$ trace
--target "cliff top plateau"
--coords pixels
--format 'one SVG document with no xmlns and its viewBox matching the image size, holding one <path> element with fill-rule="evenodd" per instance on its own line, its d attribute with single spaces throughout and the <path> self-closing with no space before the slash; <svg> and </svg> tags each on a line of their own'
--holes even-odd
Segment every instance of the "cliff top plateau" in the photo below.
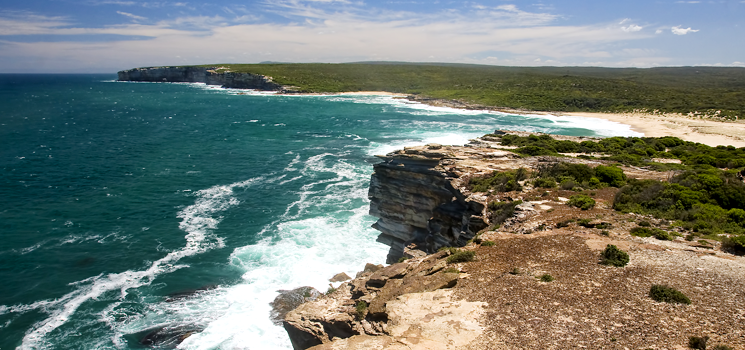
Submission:
<svg viewBox="0 0 745 350">
<path fill-rule="evenodd" d="M 547 141 L 545 136 L 496 132 L 463 147 L 434 145 L 408 148 L 382 156 L 383 162 L 375 167 L 370 191 L 371 214 L 380 218 L 381 241 L 391 245 L 390 266 L 369 265 L 357 277 L 285 314 L 284 325 L 297 349 L 674 349 L 745 349 L 745 259 L 742 255 L 740 211 L 721 201 L 713 189 L 699 202 L 665 202 L 673 190 L 695 192 L 697 180 L 721 175 L 722 187 L 734 186 L 728 193 L 738 193 L 745 183 L 732 171 L 711 166 L 698 166 L 683 155 L 635 165 L 608 159 L 609 148 L 592 156 L 581 152 L 528 156 L 520 140 Z M 608 140 L 568 138 L 561 140 L 595 148 L 585 141 L 607 146 Z M 724 213 L 717 228 L 700 215 L 705 211 L 720 213 Z M 645 201 L 658 200 L 656 206 L 644 207 Z"/>
</svg>

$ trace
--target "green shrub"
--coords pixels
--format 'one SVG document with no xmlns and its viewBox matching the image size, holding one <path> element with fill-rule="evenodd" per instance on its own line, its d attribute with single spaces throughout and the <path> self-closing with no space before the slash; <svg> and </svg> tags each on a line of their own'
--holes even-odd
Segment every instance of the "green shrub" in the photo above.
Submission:
<svg viewBox="0 0 745 350">
<path fill-rule="evenodd" d="M 484 241 L 480 244 L 483 246 L 490 247 L 488 246 L 493 246 L 497 243 L 493 241 L 490 241 L 486 240 L 488 241 Z"/>
<path fill-rule="evenodd" d="M 641 221 L 637 223 L 638 226 L 645 227 L 650 227 L 651 225 L 652 224 L 647 221 Z"/>
<path fill-rule="evenodd" d="M 506 202 L 490 202 L 488 205 L 489 214 L 489 218 L 491 223 L 496 226 L 501 224 L 507 219 L 513 216 L 515 211 L 516 206 L 523 202 L 519 199 L 518 201 Z"/>
<path fill-rule="evenodd" d="M 509 273 L 513 275 L 517 275 L 521 274 L 520 268 L 519 270 L 517 267 L 516 267 L 511 270 L 510 271 Z"/>
<path fill-rule="evenodd" d="M 745 255 L 745 235 L 738 236 L 734 236 L 725 238 L 722 242 L 722 248 L 730 251 L 735 254 L 740 255 Z"/>
<path fill-rule="evenodd" d="M 673 240 L 674 238 L 670 233 L 657 228 L 639 227 L 635 227 L 630 230 L 630 234 L 634 236 L 641 237 L 651 237 L 653 236 L 658 239 L 663 240 Z"/>
<path fill-rule="evenodd" d="M 335 288 L 331 286 L 330 286 L 326 292 L 325 294 L 328 295 L 336 291 L 336 288 Z"/>
<path fill-rule="evenodd" d="M 650 289 L 649 296 L 654 300 L 660 302 L 674 303 L 687 304 L 691 304 L 690 299 L 681 292 L 671 287 L 663 285 L 653 285 Z"/>
<path fill-rule="evenodd" d="M 366 302 L 361 300 L 359 300 L 356 304 L 355 306 L 356 314 L 357 319 L 360 320 L 364 319 L 367 313 L 367 310 L 368 306 Z"/>
<path fill-rule="evenodd" d="M 409 257 L 402 257 L 404 256 L 400 257 L 397 261 L 399 263 L 403 262 L 409 259 Z"/>
<path fill-rule="evenodd" d="M 458 252 L 459 251 L 458 249 L 453 247 L 443 246 L 438 249 L 438 252 L 443 251 L 449 251 L 450 255 L 452 255 Z"/>
<path fill-rule="evenodd" d="M 570 197 L 570 198 L 567 204 L 573 206 L 577 207 L 583 210 L 587 210 L 593 208 L 596 204 L 595 200 L 588 196 L 583 194 L 578 194 Z"/>
<path fill-rule="evenodd" d="M 446 259 L 447 263 L 451 263 L 469 262 L 474 260 L 475 256 L 475 252 L 466 250 L 458 250 L 458 251 L 451 255 Z"/>
<path fill-rule="evenodd" d="M 622 169 L 614 166 L 606 166 L 600 165 L 595 168 L 595 174 L 601 183 L 606 183 L 613 187 L 620 187 L 624 185 L 626 180 L 626 177 Z"/>
<path fill-rule="evenodd" d="M 612 223 L 602 222 L 596 225 L 595 224 L 595 228 L 600 229 L 607 229 L 612 228 Z"/>
<path fill-rule="evenodd" d="M 691 349 L 706 350 L 707 348 L 707 343 L 710 337 L 706 336 L 702 337 L 690 336 L 689 339 L 688 345 Z"/>
<path fill-rule="evenodd" d="M 554 277 L 549 274 L 542 274 L 544 275 L 540 276 L 540 280 L 543 282 L 551 282 L 555 280 Z"/>
<path fill-rule="evenodd" d="M 608 265 L 618 267 L 623 267 L 627 265 L 629 261 L 629 255 L 624 251 L 619 249 L 614 245 L 609 244 L 601 254 L 601 264 Z"/>
<path fill-rule="evenodd" d="M 448 268 L 443 269 L 443 273 L 461 273 L 461 271 L 456 268 L 452 267 L 448 267 Z"/>
<path fill-rule="evenodd" d="M 490 190 L 494 190 L 500 192 L 518 191 L 523 189 L 518 182 L 526 179 L 528 175 L 528 171 L 524 168 L 520 168 L 516 170 L 501 172 L 496 171 L 489 175 L 481 177 L 470 178 L 468 186 L 472 192 L 487 192 Z"/>
<path fill-rule="evenodd" d="M 608 236 L 610 235 L 610 232 L 606 230 L 602 230 L 600 233 L 601 235 Z"/>
<path fill-rule="evenodd" d="M 552 178 L 539 178 L 534 181 L 534 186 L 537 188 L 554 188 L 557 186 L 556 181 Z"/>
</svg>

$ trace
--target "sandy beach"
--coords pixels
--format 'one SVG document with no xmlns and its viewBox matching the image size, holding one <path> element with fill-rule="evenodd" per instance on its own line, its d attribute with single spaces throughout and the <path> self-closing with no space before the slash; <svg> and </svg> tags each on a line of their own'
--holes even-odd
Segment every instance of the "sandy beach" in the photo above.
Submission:
<svg viewBox="0 0 745 350">
<path fill-rule="evenodd" d="M 403 94 L 380 91 L 341 92 L 341 95 L 375 95 L 399 97 L 430 105 L 457 108 L 493 110 L 517 114 L 547 114 L 559 116 L 576 116 L 580 117 L 602 119 L 629 125 L 632 130 L 643 134 L 648 137 L 654 137 L 673 136 L 688 141 L 705 144 L 710 146 L 731 145 L 739 148 L 745 146 L 745 121 L 731 122 L 726 122 L 688 117 L 680 114 L 609 113 L 583 112 L 536 112 L 520 111 L 482 106 L 448 100 L 420 98 Z"/>
<path fill-rule="evenodd" d="M 604 113 L 572 112 L 570 113 L 556 113 L 556 115 L 578 116 L 582 117 L 603 119 L 629 125 L 635 131 L 642 133 L 648 137 L 674 136 L 687 141 L 702 143 L 710 146 L 727 145 L 738 147 L 745 147 L 745 122 L 724 122 L 686 117 L 679 114 L 672 114 L 656 115 L 636 113 Z"/>
</svg>

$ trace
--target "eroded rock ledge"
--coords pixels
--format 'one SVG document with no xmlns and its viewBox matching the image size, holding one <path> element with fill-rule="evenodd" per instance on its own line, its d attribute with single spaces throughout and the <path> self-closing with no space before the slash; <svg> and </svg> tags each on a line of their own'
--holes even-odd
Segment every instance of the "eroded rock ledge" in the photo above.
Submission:
<svg viewBox="0 0 745 350">
<path fill-rule="evenodd" d="M 128 70 L 118 71 L 118 81 L 153 82 L 180 82 L 203 83 L 210 85 L 217 85 L 226 88 L 253 89 L 267 91 L 272 91 L 291 92 L 292 88 L 281 85 L 274 82 L 271 77 L 256 74 L 232 72 L 220 67 L 178 66 L 171 66 L 167 67 L 156 67 L 136 68 Z"/>
<path fill-rule="evenodd" d="M 449 251 L 443 251 L 423 258 L 412 259 L 385 267 L 370 264 L 351 281 L 343 284 L 337 289 L 323 297 L 303 304 L 285 316 L 284 325 L 295 349 L 390 349 L 452 349 L 456 346 L 468 344 L 484 331 L 479 323 L 484 313 L 484 302 L 457 301 L 452 298 L 451 288 L 466 275 L 453 268 L 447 269 L 446 258 L 450 255 Z"/>
</svg>

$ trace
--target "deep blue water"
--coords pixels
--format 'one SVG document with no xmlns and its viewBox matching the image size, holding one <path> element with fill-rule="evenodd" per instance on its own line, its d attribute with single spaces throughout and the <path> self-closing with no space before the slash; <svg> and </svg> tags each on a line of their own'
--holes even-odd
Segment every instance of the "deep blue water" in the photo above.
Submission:
<svg viewBox="0 0 745 350">
<path fill-rule="evenodd" d="M 114 75 L 0 75 L 0 326 L 0 349 L 143 349 L 137 340 L 149 330 L 166 327 L 198 330 L 179 347 L 189 349 L 291 349 L 283 329 L 269 322 L 269 304 L 279 290 L 311 285 L 325 292 L 329 278 L 340 271 L 352 275 L 367 262 L 383 263 L 388 248 L 375 242 L 374 218 L 368 216 L 367 188 L 375 156 L 406 145 L 430 142 L 463 144 L 470 138 L 499 129 L 529 130 L 574 135 L 632 135 L 626 126 L 595 120 L 567 117 L 519 116 L 431 107 L 382 96 L 282 96 L 206 87 L 198 84 L 114 83 Z M 197 290 L 182 299 L 167 296 Z"/>
</svg>

